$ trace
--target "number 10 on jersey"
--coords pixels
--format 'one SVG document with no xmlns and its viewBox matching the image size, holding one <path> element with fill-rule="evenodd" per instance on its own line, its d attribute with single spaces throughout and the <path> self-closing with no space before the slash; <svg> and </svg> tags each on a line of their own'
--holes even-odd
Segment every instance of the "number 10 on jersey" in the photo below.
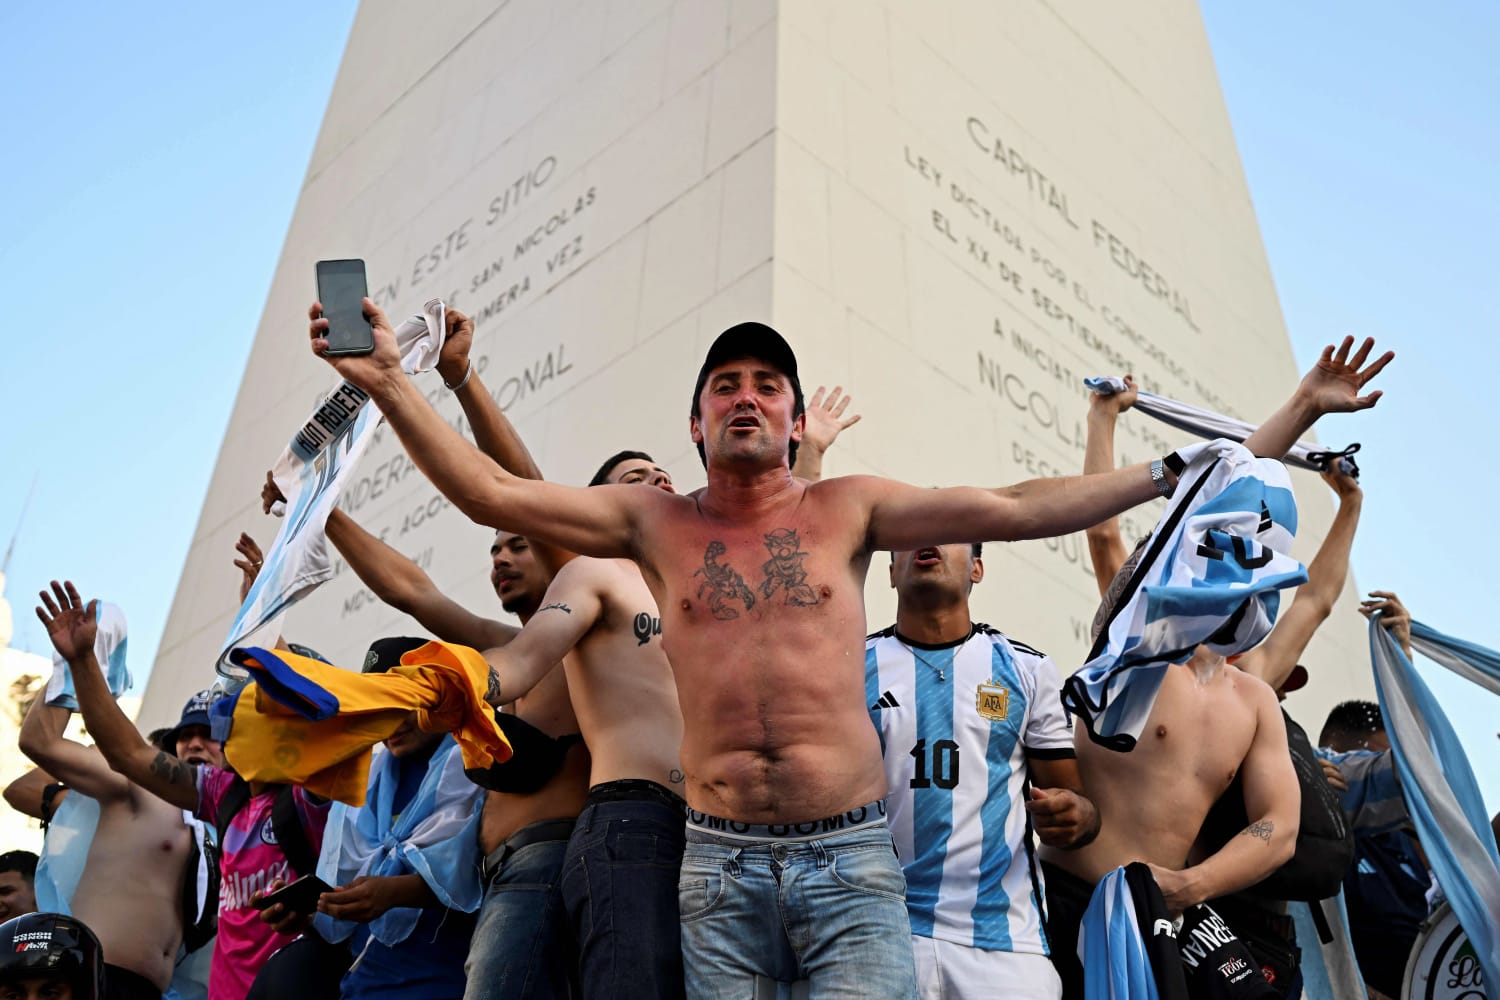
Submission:
<svg viewBox="0 0 1500 1000">
<path fill-rule="evenodd" d="M 959 745 L 955 742 L 947 739 L 935 741 L 931 748 L 929 768 L 929 753 L 926 739 L 919 739 L 910 752 L 915 761 L 915 773 L 909 784 L 912 789 L 924 789 L 934 786 L 947 790 L 955 788 L 959 781 L 960 773 Z"/>
</svg>

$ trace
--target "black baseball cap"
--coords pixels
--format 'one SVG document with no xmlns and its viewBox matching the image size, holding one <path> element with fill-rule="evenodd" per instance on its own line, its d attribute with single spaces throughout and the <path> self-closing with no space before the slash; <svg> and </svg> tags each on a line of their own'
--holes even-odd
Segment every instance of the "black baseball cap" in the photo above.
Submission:
<svg viewBox="0 0 1500 1000">
<path fill-rule="evenodd" d="M 364 674 L 388 672 L 392 668 L 400 665 L 402 656 L 429 643 L 430 639 L 405 637 L 388 637 L 374 640 L 369 647 L 361 670 Z"/>
<path fill-rule="evenodd" d="M 769 362 L 789 378 L 796 387 L 800 402 L 800 384 L 796 358 L 788 342 L 774 329 L 766 324 L 751 321 L 734 325 L 723 331 L 711 345 L 698 374 L 694 392 L 693 412 L 697 414 L 699 397 L 710 371 L 726 362 L 742 358 L 751 357 Z"/>
<path fill-rule="evenodd" d="M 773 328 L 763 323 L 748 321 L 727 328 L 715 340 L 709 349 L 697 377 L 690 410 L 691 416 L 701 417 L 700 399 L 702 390 L 711 371 L 724 363 L 743 358 L 755 358 L 769 362 L 789 379 L 793 390 L 794 418 L 806 412 L 795 355 L 787 341 Z M 789 464 L 795 464 L 798 443 L 794 439 L 789 446 Z M 697 449 L 701 462 L 707 467 L 705 446 L 700 442 Z"/>
</svg>

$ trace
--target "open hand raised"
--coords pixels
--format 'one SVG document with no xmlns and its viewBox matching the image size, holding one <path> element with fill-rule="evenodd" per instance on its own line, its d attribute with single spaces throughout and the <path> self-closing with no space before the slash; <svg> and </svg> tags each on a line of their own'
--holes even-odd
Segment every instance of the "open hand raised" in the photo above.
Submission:
<svg viewBox="0 0 1500 1000">
<path fill-rule="evenodd" d="M 1384 368 L 1395 356 L 1393 351 L 1387 351 L 1366 367 L 1365 363 L 1374 347 L 1374 338 L 1367 338 L 1351 358 L 1350 353 L 1355 338 L 1347 335 L 1336 350 L 1333 345 L 1326 345 L 1318 362 L 1300 383 L 1298 391 L 1321 413 L 1356 411 L 1374 406 L 1382 394 L 1380 390 L 1361 396 L 1359 391 Z"/>
<path fill-rule="evenodd" d="M 842 386 L 837 386 L 825 395 L 825 387 L 819 386 L 806 408 L 806 424 L 801 446 L 810 447 L 825 453 L 842 431 L 852 426 L 863 417 L 857 413 L 847 418 L 842 417 L 852 398 L 843 392 Z"/>
<path fill-rule="evenodd" d="M 35 610 L 46 629 L 52 644 L 62 658 L 70 662 L 81 658 L 93 650 L 97 631 L 97 599 L 91 601 L 85 606 L 71 581 L 61 584 L 54 580 L 51 584 L 52 594 L 42 590 L 39 595 L 43 605 Z"/>
</svg>

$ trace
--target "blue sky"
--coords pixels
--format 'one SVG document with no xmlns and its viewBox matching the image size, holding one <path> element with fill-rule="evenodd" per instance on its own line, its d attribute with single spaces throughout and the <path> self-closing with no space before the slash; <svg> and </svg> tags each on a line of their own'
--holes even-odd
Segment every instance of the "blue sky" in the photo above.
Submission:
<svg viewBox="0 0 1500 1000">
<path fill-rule="evenodd" d="M 136 669 L 153 658 L 354 11 L 353 0 L 237 6 L 159 3 L 146 8 L 93 4 L 84 9 L 25 0 L 0 6 L 0 36 L 12 40 L 0 108 L 7 155 L 0 159 L 0 292 L 14 311 L 0 378 L 0 533 L 8 541 L 34 475 L 36 490 L 8 575 L 19 646 L 45 653 L 48 641 L 31 611 L 34 590 L 52 574 L 69 573 L 96 593 L 128 593 Z M 1484 43 L 1500 36 L 1500 8 L 1476 2 L 1420 7 L 1385 1 L 1349 9 L 1283 2 L 1252 5 L 1210 0 L 1203 11 L 1294 348 L 1305 367 L 1321 344 L 1346 332 L 1374 336 L 1401 356 L 1380 381 L 1389 396 L 1355 425 L 1329 419 L 1320 429 L 1326 440 L 1362 439 L 1367 497 L 1353 564 L 1360 585 L 1398 590 L 1418 617 L 1449 633 L 1500 648 L 1500 619 L 1481 580 L 1488 511 L 1500 485 L 1485 439 L 1495 424 L 1487 399 L 1500 353 L 1491 266 L 1500 219 L 1492 172 L 1500 159 L 1499 72 Z M 1436 669 L 1425 671 L 1466 739 L 1492 811 L 1500 809 L 1500 716 L 1494 699 Z"/>
</svg>

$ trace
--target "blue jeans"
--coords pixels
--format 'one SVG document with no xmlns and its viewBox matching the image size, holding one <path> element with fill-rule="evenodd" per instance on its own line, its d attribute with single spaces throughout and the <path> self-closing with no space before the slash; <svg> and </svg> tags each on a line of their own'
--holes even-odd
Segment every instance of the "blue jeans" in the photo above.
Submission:
<svg viewBox="0 0 1500 1000">
<path fill-rule="evenodd" d="M 574 951 L 561 896 L 559 879 L 572 821 L 545 821 L 524 827 L 492 852 L 484 861 L 485 890 L 465 966 L 467 982 L 464 1000 L 544 1000 L 577 997 Z"/>
<path fill-rule="evenodd" d="M 580 979 L 585 997 L 603 1000 L 673 1000 L 684 996 L 676 886 L 684 843 L 683 802 L 663 786 L 646 780 L 630 779 L 604 783 L 591 789 L 568 847 L 562 875 L 563 894 L 578 946 Z"/>
<path fill-rule="evenodd" d="M 888 827 L 881 825 L 812 839 L 769 842 L 738 840 L 689 827 L 678 888 L 688 997 L 715 1000 L 742 1000 L 775 995 L 775 983 L 809 979 L 810 998 L 915 998 L 917 994 L 910 926 L 905 900 L 905 880 Z"/>
</svg>

